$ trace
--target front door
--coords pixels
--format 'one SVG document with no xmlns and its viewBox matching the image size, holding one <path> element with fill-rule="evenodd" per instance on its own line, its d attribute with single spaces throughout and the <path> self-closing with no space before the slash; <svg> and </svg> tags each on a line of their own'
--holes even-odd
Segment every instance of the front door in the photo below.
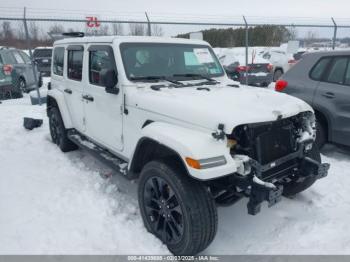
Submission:
<svg viewBox="0 0 350 262">
<path fill-rule="evenodd" d="M 106 93 L 105 88 L 101 81 L 101 71 L 111 69 L 117 71 L 113 49 L 111 45 L 104 45 L 91 45 L 89 46 L 84 58 L 86 61 L 87 83 L 84 92 L 85 101 L 84 101 L 86 124 L 86 132 L 87 136 L 111 150 L 117 152 L 123 149 L 122 129 L 123 127 L 123 115 L 121 110 L 123 101 L 122 91 L 118 94 Z"/>
<path fill-rule="evenodd" d="M 332 131 L 331 138 L 333 142 L 350 145 L 350 70 L 349 57 L 341 56 L 333 58 L 324 76 L 319 83 L 314 99 L 314 104 L 316 104 L 325 111 L 330 119 Z"/>
</svg>

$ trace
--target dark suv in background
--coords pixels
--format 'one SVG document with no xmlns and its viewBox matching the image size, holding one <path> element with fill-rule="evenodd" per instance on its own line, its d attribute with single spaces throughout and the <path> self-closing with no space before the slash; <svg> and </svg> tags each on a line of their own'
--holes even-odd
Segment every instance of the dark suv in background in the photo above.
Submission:
<svg viewBox="0 0 350 262">
<path fill-rule="evenodd" d="M 350 50 L 346 51 L 338 51 L 318 52 L 310 53 L 303 55 L 301 60 L 278 80 L 275 87 L 276 91 L 283 92 L 292 95 L 301 99 L 312 105 L 315 111 L 317 119 L 317 142 L 321 148 L 326 141 L 350 146 Z"/>
<path fill-rule="evenodd" d="M 22 97 L 22 92 L 28 92 L 36 88 L 36 84 L 32 64 L 30 59 L 28 55 L 21 50 L 13 48 L 1 48 L 0 51 L 0 99 L 13 98 Z M 39 81 L 39 87 L 41 84 L 41 78 L 39 73 L 36 68 L 37 78 Z"/>
<path fill-rule="evenodd" d="M 52 48 L 50 47 L 38 47 L 34 49 L 33 53 L 33 57 L 37 65 L 38 69 L 42 76 L 50 76 L 51 72 L 51 64 Z"/>
</svg>

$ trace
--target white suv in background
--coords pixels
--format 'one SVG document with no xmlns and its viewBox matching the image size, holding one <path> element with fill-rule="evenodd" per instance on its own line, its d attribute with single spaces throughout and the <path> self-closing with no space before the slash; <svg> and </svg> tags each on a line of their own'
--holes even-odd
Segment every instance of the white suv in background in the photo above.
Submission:
<svg viewBox="0 0 350 262">
<path fill-rule="evenodd" d="M 262 57 L 268 60 L 272 63 L 273 67 L 273 81 L 276 81 L 293 66 L 295 65 L 300 58 L 303 52 L 299 52 L 296 54 L 287 53 L 286 51 L 279 49 L 272 49 L 266 51 L 261 54 Z"/>
</svg>

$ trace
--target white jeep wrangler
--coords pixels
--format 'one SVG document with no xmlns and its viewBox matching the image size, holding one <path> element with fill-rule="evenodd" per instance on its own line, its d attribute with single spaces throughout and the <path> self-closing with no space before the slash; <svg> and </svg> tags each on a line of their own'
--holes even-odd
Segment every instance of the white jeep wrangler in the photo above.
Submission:
<svg viewBox="0 0 350 262">
<path fill-rule="evenodd" d="M 68 38 L 54 42 L 51 85 L 48 94 L 47 110 L 52 140 L 65 152 L 81 147 L 86 149 L 129 179 L 139 179 L 138 197 L 142 217 L 146 228 L 167 245 L 170 251 L 177 255 L 195 254 L 205 249 L 214 238 L 217 230 L 217 205 L 230 205 L 245 197 L 249 198 L 248 213 L 254 215 L 259 212 L 262 202 L 267 201 L 270 206 L 278 202 L 283 195 L 293 195 L 310 187 L 317 179 L 327 175 L 329 164 L 321 164 L 319 151 L 313 145 L 315 138 L 315 119 L 312 108 L 302 101 L 287 95 L 262 89 L 237 85 L 227 78 L 211 47 L 206 42 L 181 39 L 142 37 L 84 37 Z"/>
</svg>

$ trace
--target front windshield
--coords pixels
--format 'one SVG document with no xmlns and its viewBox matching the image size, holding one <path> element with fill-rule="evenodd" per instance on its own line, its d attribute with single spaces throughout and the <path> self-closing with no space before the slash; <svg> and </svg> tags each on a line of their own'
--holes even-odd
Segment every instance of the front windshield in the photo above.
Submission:
<svg viewBox="0 0 350 262">
<path fill-rule="evenodd" d="M 123 43 L 121 46 L 121 50 L 122 58 L 126 74 L 129 80 L 151 77 L 163 77 L 181 80 L 181 78 L 187 78 L 194 75 L 200 75 L 208 77 L 215 77 L 222 76 L 224 73 L 222 68 L 218 60 L 211 49 L 207 46 L 203 45 L 152 43 Z"/>
</svg>

